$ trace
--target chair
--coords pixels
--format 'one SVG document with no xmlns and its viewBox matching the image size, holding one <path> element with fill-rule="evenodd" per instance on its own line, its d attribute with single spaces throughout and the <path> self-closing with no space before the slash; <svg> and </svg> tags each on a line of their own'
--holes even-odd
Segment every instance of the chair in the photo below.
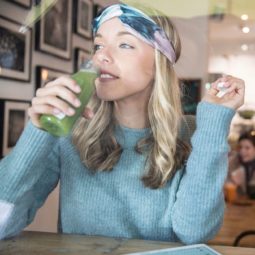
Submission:
<svg viewBox="0 0 255 255">
<path fill-rule="evenodd" d="M 254 235 L 254 241 L 250 246 L 250 242 L 248 246 L 251 247 L 255 247 L 255 230 L 246 230 L 248 231 L 244 231 L 239 234 L 235 239 L 233 243 L 233 246 L 242 246 L 240 245 L 241 239 L 242 241 L 245 237 L 249 236 Z"/>
</svg>

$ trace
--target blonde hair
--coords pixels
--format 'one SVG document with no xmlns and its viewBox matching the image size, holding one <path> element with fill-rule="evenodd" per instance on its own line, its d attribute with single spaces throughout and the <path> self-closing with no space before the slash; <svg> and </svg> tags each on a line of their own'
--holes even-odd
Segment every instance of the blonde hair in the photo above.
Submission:
<svg viewBox="0 0 255 255">
<path fill-rule="evenodd" d="M 180 89 L 177 77 L 174 70 L 173 66 L 167 58 L 155 49 L 155 68 L 156 68 L 154 85 L 148 105 L 148 114 L 151 131 L 151 135 L 138 141 L 136 148 L 137 153 L 146 153 L 147 158 L 145 166 L 146 170 L 142 180 L 145 186 L 152 188 L 159 188 L 164 186 L 168 180 L 172 178 L 177 169 L 181 167 L 189 152 L 189 147 L 184 143 L 178 139 L 178 131 L 182 117 Z M 94 96 L 89 105 L 95 113 L 94 119 L 90 120 L 80 119 L 73 131 L 73 142 L 78 149 L 82 161 L 87 167 L 93 171 L 110 171 L 118 161 L 122 152 L 122 147 L 118 144 L 114 135 L 114 129 L 117 124 L 113 114 L 113 102 L 105 102 Z M 163 28 L 170 39 L 175 50 L 177 60 L 180 55 L 180 51 L 181 47 L 179 35 L 168 17 L 154 16 L 153 19 Z"/>
</svg>

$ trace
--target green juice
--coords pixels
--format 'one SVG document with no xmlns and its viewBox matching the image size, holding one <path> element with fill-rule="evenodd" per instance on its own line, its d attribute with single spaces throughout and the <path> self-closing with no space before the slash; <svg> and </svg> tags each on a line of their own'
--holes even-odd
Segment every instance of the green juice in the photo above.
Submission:
<svg viewBox="0 0 255 255">
<path fill-rule="evenodd" d="M 97 77 L 98 76 L 97 71 L 93 70 L 88 70 L 84 69 L 72 75 L 72 77 L 81 88 L 81 92 L 78 95 L 79 100 L 81 101 L 81 106 L 78 108 L 74 108 L 76 113 L 72 116 L 68 116 L 63 114 L 53 115 L 41 115 L 40 119 L 41 128 L 56 136 L 64 136 L 68 135 L 71 131 L 77 119 L 81 116 L 85 106 L 86 106 L 90 98 L 93 94 L 95 86 L 94 84 Z"/>
</svg>

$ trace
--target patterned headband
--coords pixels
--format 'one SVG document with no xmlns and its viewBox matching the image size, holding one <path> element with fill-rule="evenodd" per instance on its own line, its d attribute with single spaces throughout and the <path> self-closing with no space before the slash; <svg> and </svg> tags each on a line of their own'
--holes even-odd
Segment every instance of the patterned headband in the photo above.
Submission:
<svg viewBox="0 0 255 255">
<path fill-rule="evenodd" d="M 164 30 L 156 24 L 156 22 L 148 16 L 139 10 L 133 7 L 123 4 L 115 4 L 105 9 L 99 16 L 94 19 L 93 24 L 93 34 L 95 35 L 101 24 L 110 19 L 116 17 L 118 17 L 128 31 L 135 36 L 153 47 L 158 50 L 168 58 L 173 65 L 176 60 L 176 55 L 173 47 L 170 41 L 167 37 Z"/>
</svg>

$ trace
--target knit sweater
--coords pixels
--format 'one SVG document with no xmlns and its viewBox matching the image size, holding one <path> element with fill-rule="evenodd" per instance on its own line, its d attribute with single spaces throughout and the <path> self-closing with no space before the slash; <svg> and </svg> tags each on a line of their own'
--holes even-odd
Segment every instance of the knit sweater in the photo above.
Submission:
<svg viewBox="0 0 255 255">
<path fill-rule="evenodd" d="M 230 123 L 234 113 L 232 109 L 222 106 L 203 102 L 198 105 L 196 121 L 196 129 L 191 139 L 192 151 L 187 161 L 186 166 L 178 170 L 174 176 L 163 188 L 157 189 L 146 188 L 141 180 L 145 170 L 145 156 L 136 152 L 134 148 L 137 142 L 148 133 L 148 129 L 133 129 L 121 127 L 122 132 L 116 132 L 116 137 L 123 149 L 120 159 L 111 172 L 92 173 L 81 161 L 78 153 L 71 141 L 71 137 L 57 138 L 29 123 L 12 152 L 0 161 L 0 238 L 12 236 L 17 234 L 32 221 L 38 208 L 42 206 L 47 197 L 60 180 L 59 232 L 69 233 L 115 237 L 149 239 L 155 240 L 180 241 L 187 244 L 203 242 L 213 237 L 217 232 L 222 222 L 224 211 L 224 200 L 222 189 L 227 171 L 227 155 L 229 148 L 227 139 Z"/>
</svg>

